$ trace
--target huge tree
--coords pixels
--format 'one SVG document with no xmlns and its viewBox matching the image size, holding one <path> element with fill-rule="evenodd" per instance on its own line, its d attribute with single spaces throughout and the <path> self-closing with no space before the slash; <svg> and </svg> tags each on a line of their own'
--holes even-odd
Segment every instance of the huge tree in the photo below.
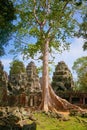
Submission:
<svg viewBox="0 0 87 130">
<path fill-rule="evenodd" d="M 75 70 L 77 74 L 77 86 L 79 90 L 86 92 L 87 90 L 87 56 L 79 58 L 74 62 L 73 69 L 74 70 Z"/>
<path fill-rule="evenodd" d="M 15 9 L 11 0 L 0 0 L 0 56 L 4 55 L 5 53 L 5 49 L 4 48 L 6 44 L 7 46 L 7 44 L 10 39 L 12 35 L 13 24 L 12 21 L 16 18 L 15 15 Z"/>
<path fill-rule="evenodd" d="M 21 0 L 18 2 L 15 0 L 15 4 L 17 13 L 18 19 L 16 26 L 17 31 L 16 32 L 16 36 L 15 49 L 16 49 L 18 53 L 19 51 L 23 54 L 29 58 L 29 57 L 36 58 L 34 57 L 38 54 L 43 63 L 42 82 L 43 93 L 42 94 L 42 102 L 40 106 L 40 109 L 42 109 L 47 112 L 50 110 L 53 111 L 62 110 L 66 110 L 72 108 L 79 108 L 77 107 L 76 107 L 65 100 L 60 98 L 61 97 L 56 96 L 51 87 L 49 84 L 49 74 L 48 69 L 49 59 L 49 55 L 52 54 L 52 51 L 59 51 L 59 48 L 63 47 L 63 49 L 66 49 L 68 46 L 67 38 L 74 36 L 74 32 L 78 29 L 78 22 L 77 22 L 75 13 L 77 13 L 79 16 L 79 10 L 81 14 L 81 0 L 80 2 L 72 0 L 46 0 Z M 29 39 L 34 38 L 33 41 L 35 42 L 33 42 Z M 85 6 L 84 2 L 83 0 L 83 5 Z M 79 7 L 80 5 L 80 9 Z"/>
</svg>

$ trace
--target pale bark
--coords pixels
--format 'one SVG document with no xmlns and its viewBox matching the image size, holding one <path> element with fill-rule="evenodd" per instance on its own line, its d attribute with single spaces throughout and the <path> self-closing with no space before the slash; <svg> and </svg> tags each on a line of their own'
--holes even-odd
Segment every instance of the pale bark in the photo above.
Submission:
<svg viewBox="0 0 87 130">
<path fill-rule="evenodd" d="M 54 112 L 63 111 L 69 111 L 71 109 L 77 109 L 79 111 L 83 111 L 81 108 L 70 103 L 64 99 L 61 98 L 55 94 L 52 88 L 49 84 L 49 80 L 48 65 L 49 49 L 49 39 L 47 39 L 45 45 L 44 43 L 43 51 L 44 49 L 43 54 L 43 68 L 42 83 L 42 101 L 40 107 L 39 107 L 40 109 L 45 111 L 46 112 L 50 111 Z"/>
<path fill-rule="evenodd" d="M 34 9 L 34 14 L 36 21 L 39 25 L 40 27 L 40 31 L 42 35 L 41 39 L 43 39 L 44 43 L 42 45 L 43 62 L 43 67 L 42 82 L 42 101 L 40 107 L 39 107 L 40 109 L 46 111 L 44 112 L 53 111 L 51 112 L 63 111 L 71 109 L 78 109 L 80 111 L 82 110 L 78 107 L 74 105 L 73 105 L 67 101 L 63 99 L 56 95 L 49 84 L 49 74 L 48 69 L 49 53 L 49 48 L 50 40 L 51 42 L 54 37 L 54 34 L 51 34 L 51 30 L 52 26 L 49 25 L 49 27 L 46 33 L 46 35 L 43 34 L 43 29 L 46 22 L 46 20 L 45 18 L 43 22 L 39 22 L 38 18 L 37 20 L 36 10 L 36 6 Z M 49 16 L 50 10 L 50 4 L 48 0 L 46 4 L 47 8 L 47 11 L 46 15 Z M 61 18 L 66 7 L 69 2 L 69 0 L 65 3 L 65 4 L 62 10 L 62 11 L 59 22 L 60 23 Z M 53 21 L 50 21 L 50 23 L 51 25 Z M 36 0 L 34 0 L 34 3 L 36 3 Z"/>
<path fill-rule="evenodd" d="M 44 111 L 46 111 L 47 113 L 48 109 L 48 103 L 49 91 L 48 87 L 49 83 L 48 75 L 49 77 L 48 70 L 48 62 L 49 48 L 49 38 L 44 45 L 43 49 L 44 47 L 43 56 L 43 69 L 42 82 L 42 87 L 43 91 L 42 98 L 42 104 Z"/>
</svg>

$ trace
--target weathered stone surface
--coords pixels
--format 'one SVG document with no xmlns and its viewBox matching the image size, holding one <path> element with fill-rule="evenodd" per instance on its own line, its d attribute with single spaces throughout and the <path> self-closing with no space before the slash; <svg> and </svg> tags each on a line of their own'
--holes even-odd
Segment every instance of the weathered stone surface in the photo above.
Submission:
<svg viewBox="0 0 87 130">
<path fill-rule="evenodd" d="M 33 123 L 33 118 L 31 117 L 33 117 L 29 109 L 28 108 L 24 108 L 12 107 L 13 108 L 7 107 L 1 107 L 0 110 L 0 130 L 36 130 L 36 125 L 37 124 Z M 31 119 L 32 119 L 32 121 L 28 121 Z"/>
<path fill-rule="evenodd" d="M 21 93 L 25 91 L 27 84 L 27 77 L 26 73 L 21 73 L 19 74 L 15 74 L 9 75 L 9 84 L 8 88 L 10 91 L 11 92 L 14 94 L 16 94 L 16 95 Z"/>
<path fill-rule="evenodd" d="M 62 61 L 60 62 L 59 62 L 55 69 L 55 71 L 53 75 L 53 77 L 52 86 L 55 92 L 59 91 L 72 90 L 74 84 L 71 72 L 70 71 L 68 68 L 68 66 L 64 63 L 66 62 Z"/>
<path fill-rule="evenodd" d="M 36 70 L 36 66 L 35 66 L 34 62 L 30 62 L 27 66 L 26 70 L 28 78 L 28 84 L 27 84 L 30 92 L 41 92 L 41 87 L 38 75 Z"/>
<path fill-rule="evenodd" d="M 9 75 L 9 83 L 8 88 L 11 93 L 16 94 L 22 94 L 20 93 L 25 92 L 27 94 L 29 94 L 31 92 L 40 92 L 41 90 L 41 88 L 38 75 L 36 70 L 36 66 L 35 66 L 34 62 L 30 62 L 27 66 L 26 69 L 26 73 L 14 74 Z"/>
<path fill-rule="evenodd" d="M 0 62 L 0 87 L 7 87 L 8 83 L 8 75 L 7 74 L 4 70 L 4 65 L 3 67 L 1 60 Z"/>
<path fill-rule="evenodd" d="M 0 126 L 0 130 L 22 130 L 22 128 L 17 126 L 12 126 L 14 127 L 8 126 Z"/>
<path fill-rule="evenodd" d="M 7 90 L 8 80 L 8 76 L 6 72 L 4 71 L 4 67 L 1 61 L 0 62 L 0 105 L 6 105 L 7 103 Z M 4 101 L 4 102 L 3 103 L 3 101 Z"/>
<path fill-rule="evenodd" d="M 26 70 L 25 72 L 21 72 L 17 74 L 16 72 L 16 74 L 12 73 L 11 72 L 9 76 L 8 89 L 8 105 L 11 106 L 29 106 L 27 105 L 33 106 L 33 105 L 37 105 L 38 101 L 38 99 L 37 99 L 35 95 L 35 97 L 31 97 L 30 94 L 31 93 L 36 93 L 41 92 L 41 87 L 38 75 L 37 73 L 35 64 L 32 62 L 31 62 L 27 65 Z M 29 104 L 31 104 L 30 102 L 32 102 L 32 104 L 32 105 Z"/>
<path fill-rule="evenodd" d="M 33 123 L 29 125 L 24 125 L 23 128 L 23 130 L 36 130 L 36 123 Z"/>
<path fill-rule="evenodd" d="M 0 130 L 36 130 L 36 124 L 35 123 L 31 123 L 33 124 L 25 125 L 22 127 L 16 125 L 14 126 L 0 126 Z"/>
<path fill-rule="evenodd" d="M 35 94 L 37 93 L 41 93 L 41 87 L 39 79 L 36 68 L 35 64 L 32 62 L 31 62 L 27 65 L 26 70 L 25 72 L 20 71 L 20 73 L 16 74 L 18 73 L 10 73 L 8 77 L 7 73 L 4 70 L 4 68 L 1 61 L 0 62 L 0 105 L 3 106 L 8 106 L 6 105 L 13 106 L 33 106 L 33 105 L 37 106 L 39 102 L 38 95 L 36 98 L 36 94 L 34 97 L 34 92 Z M 30 92 L 33 95 L 31 96 L 30 97 Z"/>
</svg>

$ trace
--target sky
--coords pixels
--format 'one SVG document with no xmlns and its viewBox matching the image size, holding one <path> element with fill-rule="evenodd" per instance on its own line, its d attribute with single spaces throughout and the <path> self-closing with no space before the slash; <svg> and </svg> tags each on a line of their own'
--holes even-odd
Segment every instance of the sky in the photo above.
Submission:
<svg viewBox="0 0 87 130">
<path fill-rule="evenodd" d="M 54 59 L 55 64 L 58 64 L 58 62 L 63 61 L 67 64 L 65 65 L 68 65 L 69 69 L 70 69 L 74 79 L 76 79 L 77 76 L 75 72 L 73 72 L 72 68 L 74 61 L 78 58 L 82 57 L 83 56 L 87 56 L 87 51 L 83 51 L 83 48 L 82 47 L 84 42 L 82 38 L 74 38 L 74 40 L 73 40 L 69 51 L 65 51 L 61 54 L 55 54 L 55 61 Z M 4 64 L 4 69 L 9 75 L 10 63 L 12 62 L 13 58 L 13 56 L 9 54 L 7 55 L 6 55 L 0 58 L 0 61 L 1 59 L 3 66 Z M 23 61 L 24 63 L 26 67 L 27 65 L 31 60 L 32 59 L 27 60 L 23 60 L 25 61 L 22 60 L 22 56 L 20 54 L 18 57 L 19 60 Z M 38 61 L 34 61 L 36 65 L 36 66 L 40 66 L 40 63 Z M 55 68 L 53 65 L 53 70 L 54 72 Z M 52 73 L 51 76 L 52 78 Z M 9 46 L 8 47 L 9 49 Z"/>
</svg>

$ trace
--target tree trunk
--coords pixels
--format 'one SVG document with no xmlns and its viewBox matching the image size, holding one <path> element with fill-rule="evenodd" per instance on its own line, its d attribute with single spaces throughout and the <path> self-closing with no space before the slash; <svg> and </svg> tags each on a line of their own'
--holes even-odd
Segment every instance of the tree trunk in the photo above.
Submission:
<svg viewBox="0 0 87 130">
<path fill-rule="evenodd" d="M 48 88 L 49 84 L 49 80 L 48 75 L 49 77 L 48 70 L 48 64 L 49 50 L 49 38 L 44 45 L 43 49 L 44 47 L 43 54 L 43 68 L 42 81 L 42 92 L 43 90 L 42 94 L 42 98 L 41 109 L 42 107 L 44 111 L 48 112 L 49 108 L 48 109 L 48 104 L 49 90 Z"/>
<path fill-rule="evenodd" d="M 43 58 L 43 68 L 42 83 L 42 100 L 41 104 L 39 108 L 44 111 L 46 112 L 50 111 L 54 112 L 63 111 L 67 111 L 71 109 L 76 109 L 80 111 L 82 111 L 82 110 L 81 108 L 70 103 L 64 99 L 61 98 L 55 94 L 52 88 L 49 83 L 49 79 L 48 66 L 49 49 L 49 38 L 44 45 Z"/>
</svg>

